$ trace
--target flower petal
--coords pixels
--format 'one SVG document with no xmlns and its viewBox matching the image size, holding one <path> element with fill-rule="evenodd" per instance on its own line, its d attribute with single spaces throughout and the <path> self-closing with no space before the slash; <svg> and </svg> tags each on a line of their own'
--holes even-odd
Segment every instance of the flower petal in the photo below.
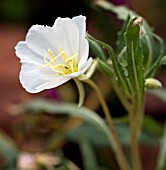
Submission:
<svg viewBox="0 0 166 170">
<path fill-rule="evenodd" d="M 68 56 L 71 56 L 79 52 L 79 31 L 77 25 L 71 20 L 73 19 L 67 18 L 57 18 L 55 22 L 53 27 L 54 29 L 54 35 L 53 35 L 56 40 L 59 47 L 60 48 L 62 48 Z"/>
<path fill-rule="evenodd" d="M 81 44 L 79 58 L 80 56 L 80 60 L 78 64 L 78 68 L 80 71 L 86 62 L 88 58 L 89 52 L 89 44 L 87 40 L 88 39 L 82 39 Z"/>
<path fill-rule="evenodd" d="M 24 41 L 20 41 L 22 42 L 19 42 L 15 48 L 16 52 L 16 55 L 20 58 L 21 62 L 27 62 L 37 64 L 45 64 L 43 57 L 43 56 L 40 55 L 36 53 L 29 48 Z"/>
<path fill-rule="evenodd" d="M 44 51 L 46 51 L 47 52 L 49 48 L 53 51 L 55 55 L 58 55 L 59 51 L 58 46 L 57 47 L 58 42 L 54 36 L 53 32 L 55 31 L 52 29 L 54 28 L 46 26 L 48 27 L 37 25 L 33 25 L 29 30 L 26 37 L 26 42 L 28 47 L 35 52 L 42 56 L 44 55 Z"/>
<path fill-rule="evenodd" d="M 85 37 L 86 29 L 86 17 L 81 15 L 79 16 L 73 17 L 72 19 L 77 26 L 79 31 L 80 39 L 83 37 Z"/>
<path fill-rule="evenodd" d="M 67 77 L 63 76 L 64 77 L 57 77 L 55 72 L 51 70 L 51 69 L 47 67 L 42 69 L 37 67 L 36 65 L 29 63 L 27 63 L 23 62 L 22 65 L 20 75 L 20 81 L 22 85 L 26 90 L 27 91 L 31 93 L 36 93 L 42 91 L 42 90 L 56 87 L 68 81 L 71 78 Z"/>
<path fill-rule="evenodd" d="M 79 31 L 79 37 L 80 35 L 79 42 L 79 59 L 81 60 L 79 65 L 78 68 L 81 69 L 83 65 L 84 65 L 87 60 L 89 52 L 89 44 L 85 36 L 86 36 L 86 17 L 81 15 L 79 16 L 73 17 L 72 19 L 78 27 Z"/>
</svg>

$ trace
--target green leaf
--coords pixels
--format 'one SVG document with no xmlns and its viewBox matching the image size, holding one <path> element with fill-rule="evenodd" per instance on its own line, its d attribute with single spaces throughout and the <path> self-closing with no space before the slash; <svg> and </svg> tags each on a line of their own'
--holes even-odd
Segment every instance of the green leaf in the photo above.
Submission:
<svg viewBox="0 0 166 170">
<path fill-rule="evenodd" d="M 166 56 L 163 56 L 161 60 L 161 64 L 160 62 L 161 65 L 166 65 Z"/>
<path fill-rule="evenodd" d="M 146 115 L 144 118 L 143 123 L 143 129 L 157 136 L 162 136 L 163 134 L 163 128 L 160 123 L 151 117 Z"/>
<path fill-rule="evenodd" d="M 161 122 L 156 121 L 156 120 L 149 116 L 145 115 L 144 118 L 142 127 L 144 131 L 148 131 L 146 132 L 153 134 L 155 136 L 159 137 L 163 135 L 163 128 L 160 123 Z M 115 124 L 116 123 L 127 124 L 129 123 L 129 117 L 127 116 L 123 116 L 125 117 L 122 117 L 114 119 Z"/>
<path fill-rule="evenodd" d="M 114 145 L 112 137 L 112 133 L 110 131 L 108 127 L 102 119 L 101 117 L 100 117 L 94 112 L 84 107 L 77 108 L 79 107 L 75 104 L 69 103 L 56 103 L 49 100 L 43 99 L 37 99 L 28 103 L 22 104 L 19 106 L 23 113 L 24 112 L 28 112 L 39 113 L 44 112 L 54 114 L 67 114 L 71 116 L 79 117 L 83 119 L 91 124 L 93 124 L 96 128 L 100 128 L 100 130 L 104 133 L 107 138 L 107 140 L 111 142 L 111 146 L 114 150 Z"/>
<path fill-rule="evenodd" d="M 87 170 L 100 170 L 100 168 L 98 164 L 94 150 L 90 143 L 89 143 L 87 139 L 83 138 L 79 138 L 83 140 L 80 140 L 79 144 L 83 159 L 84 169 Z"/>
<path fill-rule="evenodd" d="M 124 49 L 126 46 L 124 36 L 125 31 L 126 33 L 127 26 L 130 20 L 130 16 L 129 15 L 123 24 L 122 28 L 121 29 L 118 33 L 118 39 L 116 43 L 117 44 L 117 48 L 118 54 L 120 54 L 126 49 Z"/>
<path fill-rule="evenodd" d="M 119 5 L 117 6 L 111 3 L 112 2 L 104 1 L 97 1 L 97 3 L 96 4 L 101 7 L 105 9 L 106 10 L 114 12 L 120 20 L 126 21 L 126 20 L 129 15 L 132 19 L 133 18 L 140 16 L 138 14 L 127 7 L 123 5 Z M 148 51 L 147 61 L 145 65 L 146 65 L 146 68 L 150 68 L 148 67 L 150 66 L 152 62 L 153 52 L 152 40 L 149 36 L 145 36 L 144 38 L 146 43 L 148 47 L 148 49 L 149 53 Z M 142 33 L 144 34 L 148 33 L 152 33 L 152 30 L 144 18 L 144 21 L 142 27 Z"/>
<path fill-rule="evenodd" d="M 162 39 L 158 36 L 156 34 L 150 33 L 149 34 L 151 35 L 159 41 L 160 45 L 160 52 L 159 56 L 158 56 L 156 61 L 154 61 L 154 62 L 148 70 L 146 71 L 145 76 L 147 78 L 151 78 L 155 76 L 158 72 L 162 64 L 162 59 L 164 56 L 164 43 Z"/>
<path fill-rule="evenodd" d="M 87 142 L 94 146 L 99 147 L 108 147 L 109 145 L 109 141 L 108 141 L 106 136 L 101 130 L 99 127 L 96 127 L 91 124 L 87 123 L 84 123 L 84 124 L 75 129 L 72 130 L 66 133 L 66 138 L 71 141 L 78 143 L 80 143 L 80 140 L 86 139 Z"/>
<path fill-rule="evenodd" d="M 105 43 L 96 39 L 91 36 L 89 36 L 89 40 L 90 39 L 98 43 L 104 47 L 102 48 L 105 48 L 108 52 L 110 57 L 111 57 L 113 69 L 117 79 L 118 83 L 120 86 L 124 91 L 128 96 L 129 94 L 129 90 L 128 83 L 125 73 L 126 73 L 125 66 L 122 65 L 119 61 L 113 49 L 112 48 L 112 47 Z"/>
<path fill-rule="evenodd" d="M 18 155 L 18 150 L 11 138 L 1 130 L 0 131 L 0 154 L 5 157 L 6 160 L 8 164 L 8 166 L 12 167 L 15 163 Z"/>
<path fill-rule="evenodd" d="M 121 143 L 122 143 L 122 145 L 126 146 L 130 146 L 130 140 L 131 142 L 130 137 L 131 139 L 130 132 L 130 126 L 129 128 L 128 124 L 126 124 L 116 123 L 116 127 L 115 130 L 116 130 Z M 154 135 L 150 133 L 145 130 L 143 130 L 140 137 L 140 143 L 143 144 L 148 145 L 155 146 L 159 144 L 159 139 Z"/>
<path fill-rule="evenodd" d="M 109 79 L 113 88 L 114 89 L 122 104 L 127 110 L 131 107 L 131 105 L 128 101 L 128 98 L 126 98 L 130 96 L 125 96 L 124 93 L 121 88 L 118 84 L 117 80 L 116 82 L 116 77 L 114 72 L 112 68 L 106 63 L 101 61 L 100 59 L 99 62 L 99 67 L 102 72 L 107 76 L 108 76 Z"/>
<path fill-rule="evenodd" d="M 98 61 L 99 65 L 99 66 L 104 73 L 109 77 L 110 77 L 110 81 L 111 80 L 113 79 L 115 82 L 115 73 L 114 73 L 112 68 L 107 64 L 104 62 L 100 60 L 98 60 L 99 62 Z"/>
<path fill-rule="evenodd" d="M 82 125 L 76 129 L 74 129 L 66 134 L 66 138 L 71 141 L 78 143 L 84 138 L 86 139 L 88 143 L 96 147 L 97 148 L 102 148 L 109 147 L 109 143 L 104 133 L 98 128 L 93 126 L 93 125 L 87 123 Z M 128 124 L 129 123 L 120 122 L 116 122 L 115 120 L 115 129 L 116 131 L 121 144 L 124 146 L 129 146 L 130 144 L 130 128 Z M 154 134 L 150 128 L 151 127 L 147 127 L 146 130 L 144 127 L 140 138 L 140 143 L 142 144 L 155 146 L 159 144 L 159 137 Z"/>
<path fill-rule="evenodd" d="M 132 90 L 133 88 L 133 92 L 136 96 L 140 96 L 142 97 L 136 100 L 138 100 L 142 98 L 144 93 L 144 71 L 142 63 L 143 61 L 143 56 L 141 51 L 140 40 L 139 42 L 140 27 L 138 24 L 134 25 L 133 24 L 135 20 L 136 19 L 132 19 L 127 28 L 127 30 L 125 34 L 126 43 L 127 51 L 127 66 L 126 66 L 128 73 L 128 78 L 131 84 Z"/>
<path fill-rule="evenodd" d="M 126 20 L 126 18 L 130 15 L 132 18 L 138 16 L 138 14 L 137 14 L 133 11 L 126 7 L 127 6 L 121 5 L 117 6 L 112 4 L 112 3 L 105 1 L 97 1 L 97 2 L 96 4 L 101 7 L 105 9 L 106 10 L 108 10 L 113 12 L 118 15 L 117 16 L 117 17 L 122 20 Z"/>
<path fill-rule="evenodd" d="M 90 49 L 91 49 L 95 56 L 96 57 L 101 58 L 99 59 L 106 62 L 106 57 L 102 49 L 96 42 L 91 40 L 87 37 L 90 45 Z"/>
<path fill-rule="evenodd" d="M 166 168 L 166 126 L 164 129 L 164 133 L 161 143 L 159 155 L 158 159 L 157 168 L 155 169 L 160 170 L 165 170 Z"/>
</svg>

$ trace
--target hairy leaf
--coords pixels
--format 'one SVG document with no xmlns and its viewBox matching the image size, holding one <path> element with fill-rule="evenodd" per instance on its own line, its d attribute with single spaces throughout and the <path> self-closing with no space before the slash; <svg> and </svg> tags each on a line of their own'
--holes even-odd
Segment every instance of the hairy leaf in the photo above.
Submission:
<svg viewBox="0 0 166 170">
<path fill-rule="evenodd" d="M 127 30 L 125 34 L 126 43 L 127 51 L 127 66 L 126 66 L 128 73 L 128 78 L 131 84 L 131 86 L 133 90 L 133 94 L 136 96 L 142 96 L 143 98 L 144 90 L 144 71 L 142 61 L 143 63 L 143 57 L 141 49 L 139 37 L 140 31 L 140 27 L 138 24 L 134 25 L 133 24 L 135 20 L 134 18 L 129 24 L 127 28 Z"/>
<path fill-rule="evenodd" d="M 140 16 L 138 14 L 127 7 L 123 5 L 119 5 L 117 6 L 111 3 L 112 2 L 104 1 L 97 1 L 96 5 L 100 6 L 101 7 L 106 10 L 114 12 L 120 20 L 126 21 L 129 15 L 132 19 L 133 18 Z M 147 60 L 146 61 L 145 68 L 150 68 L 148 67 L 152 64 L 153 56 L 153 51 L 152 38 L 148 36 L 144 36 L 145 44 L 147 44 L 148 50 L 148 56 L 146 56 Z M 143 34 L 152 33 L 152 30 L 149 25 L 146 21 L 145 19 L 144 19 L 142 27 L 142 32 Z"/>
</svg>

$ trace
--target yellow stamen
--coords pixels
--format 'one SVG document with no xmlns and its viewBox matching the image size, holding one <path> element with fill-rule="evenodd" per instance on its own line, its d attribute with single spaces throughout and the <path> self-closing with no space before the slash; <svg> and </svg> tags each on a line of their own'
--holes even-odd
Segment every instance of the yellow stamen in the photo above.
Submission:
<svg viewBox="0 0 166 170">
<path fill-rule="evenodd" d="M 63 58 L 63 60 L 66 60 L 67 58 L 67 56 L 64 52 L 62 48 L 59 49 L 59 50 Z"/>
<path fill-rule="evenodd" d="M 53 59 L 55 60 L 53 60 L 56 65 L 56 59 L 53 53 L 49 47 L 48 51 L 50 55 L 52 58 Z"/>
<path fill-rule="evenodd" d="M 48 66 L 54 71 L 58 74 L 58 76 L 66 75 L 76 72 L 78 72 L 78 66 L 77 68 L 78 62 L 78 58 L 77 60 L 78 53 L 75 54 L 70 57 L 67 56 L 65 52 L 62 48 L 59 49 L 60 53 L 56 56 L 55 56 L 50 48 L 49 47 L 48 52 L 52 59 L 50 60 L 48 60 L 48 57 L 46 52 L 44 50 L 44 60 L 46 64 L 42 65 L 37 65 L 37 64 L 35 65 L 41 68 L 45 68 L 44 67 Z M 56 59 L 61 56 L 62 56 L 62 63 L 58 64 L 57 65 Z"/>
<path fill-rule="evenodd" d="M 67 58 L 67 59 L 64 61 L 68 63 L 70 61 L 74 60 L 78 55 L 78 53 L 76 53 L 76 54 L 72 56 Z"/>
<path fill-rule="evenodd" d="M 63 64 L 58 64 L 53 67 L 55 68 L 64 68 L 66 66 Z"/>
</svg>

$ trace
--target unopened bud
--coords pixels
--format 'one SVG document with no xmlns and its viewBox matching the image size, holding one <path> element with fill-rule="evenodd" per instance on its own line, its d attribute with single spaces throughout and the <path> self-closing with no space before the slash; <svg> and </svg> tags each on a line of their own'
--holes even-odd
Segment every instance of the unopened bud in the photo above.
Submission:
<svg viewBox="0 0 166 170">
<path fill-rule="evenodd" d="M 138 17 L 133 23 L 133 27 L 134 26 L 138 24 L 140 27 L 140 35 L 142 31 L 143 18 L 142 17 Z"/>
<path fill-rule="evenodd" d="M 162 87 L 162 84 L 157 80 L 153 78 L 149 78 L 145 80 L 145 87 L 149 89 L 157 89 Z"/>
</svg>

